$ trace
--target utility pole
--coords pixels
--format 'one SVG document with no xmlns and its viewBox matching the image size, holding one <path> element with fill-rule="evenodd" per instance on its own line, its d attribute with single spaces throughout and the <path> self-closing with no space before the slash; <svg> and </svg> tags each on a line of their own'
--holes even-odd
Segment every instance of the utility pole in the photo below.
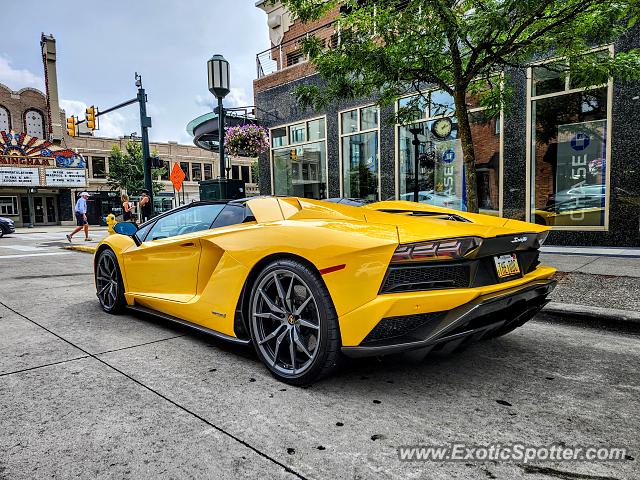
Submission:
<svg viewBox="0 0 640 480">
<path fill-rule="evenodd" d="M 148 128 L 151 128 L 151 118 L 147 116 L 146 109 L 146 104 L 147 100 L 145 91 L 142 85 L 142 77 L 136 73 L 135 77 L 138 90 L 137 99 L 139 104 L 140 112 L 142 147 L 143 162 L 144 182 L 145 188 L 149 193 L 149 200 L 153 211 L 153 185 L 151 171 L 150 151 L 148 133 Z"/>
</svg>

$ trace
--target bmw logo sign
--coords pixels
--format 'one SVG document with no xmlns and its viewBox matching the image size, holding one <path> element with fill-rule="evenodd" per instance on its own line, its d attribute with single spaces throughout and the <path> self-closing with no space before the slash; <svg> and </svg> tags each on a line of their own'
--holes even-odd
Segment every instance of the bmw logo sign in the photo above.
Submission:
<svg viewBox="0 0 640 480">
<path fill-rule="evenodd" d="M 452 163 L 455 159 L 455 151 L 452 149 L 447 149 L 443 154 L 442 161 L 448 164 Z"/>
<path fill-rule="evenodd" d="M 590 139 L 588 135 L 582 132 L 577 132 L 571 140 L 570 144 L 572 149 L 576 151 L 583 151 L 588 147 L 590 143 Z"/>
</svg>

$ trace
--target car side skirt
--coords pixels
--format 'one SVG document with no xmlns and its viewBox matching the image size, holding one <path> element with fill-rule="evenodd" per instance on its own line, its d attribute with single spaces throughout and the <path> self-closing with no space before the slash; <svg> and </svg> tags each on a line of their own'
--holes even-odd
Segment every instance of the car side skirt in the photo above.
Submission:
<svg viewBox="0 0 640 480">
<path fill-rule="evenodd" d="M 535 316 L 549 301 L 547 297 L 558 283 L 554 280 L 535 280 L 524 285 L 485 295 L 447 312 L 441 312 L 442 316 L 406 335 L 367 343 L 356 346 L 342 347 L 342 352 L 349 357 L 364 357 L 385 355 L 424 348 L 425 354 L 434 349 L 447 352 L 462 346 L 467 343 L 473 343 L 501 330 L 522 325 Z"/>
<path fill-rule="evenodd" d="M 249 345 L 250 340 L 230 336 L 205 327 L 158 311 L 137 305 L 130 306 L 126 307 L 131 310 L 148 314 L 175 323 L 197 330 L 201 332 L 232 343 L 244 345 Z"/>
</svg>

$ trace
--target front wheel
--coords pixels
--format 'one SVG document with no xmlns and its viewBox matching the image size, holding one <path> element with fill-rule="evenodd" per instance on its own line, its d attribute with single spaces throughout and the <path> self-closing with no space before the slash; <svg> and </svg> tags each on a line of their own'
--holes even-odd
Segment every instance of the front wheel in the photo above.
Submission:
<svg viewBox="0 0 640 480">
<path fill-rule="evenodd" d="M 126 305 L 126 301 L 124 295 L 124 287 L 120 270 L 118 264 L 117 258 L 113 251 L 106 249 L 99 253 L 95 269 L 95 276 L 96 292 L 101 305 L 105 312 L 114 314 L 122 311 Z"/>
<path fill-rule="evenodd" d="M 272 262 L 260 273 L 254 284 L 249 305 L 249 317 L 251 336 L 258 356 L 276 378 L 292 385 L 306 385 L 334 371 L 340 358 L 340 339 L 337 315 L 328 291 L 318 274 L 302 263 L 294 260 L 285 259 Z"/>
</svg>

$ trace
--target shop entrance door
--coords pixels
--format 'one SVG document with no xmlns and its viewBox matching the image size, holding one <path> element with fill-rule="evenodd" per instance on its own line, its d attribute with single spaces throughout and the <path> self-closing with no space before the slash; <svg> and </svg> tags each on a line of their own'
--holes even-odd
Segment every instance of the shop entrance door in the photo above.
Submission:
<svg viewBox="0 0 640 480">
<path fill-rule="evenodd" d="M 57 223 L 57 209 L 55 203 L 55 197 L 51 196 L 33 196 L 34 216 L 35 225 L 51 225 Z"/>
</svg>

